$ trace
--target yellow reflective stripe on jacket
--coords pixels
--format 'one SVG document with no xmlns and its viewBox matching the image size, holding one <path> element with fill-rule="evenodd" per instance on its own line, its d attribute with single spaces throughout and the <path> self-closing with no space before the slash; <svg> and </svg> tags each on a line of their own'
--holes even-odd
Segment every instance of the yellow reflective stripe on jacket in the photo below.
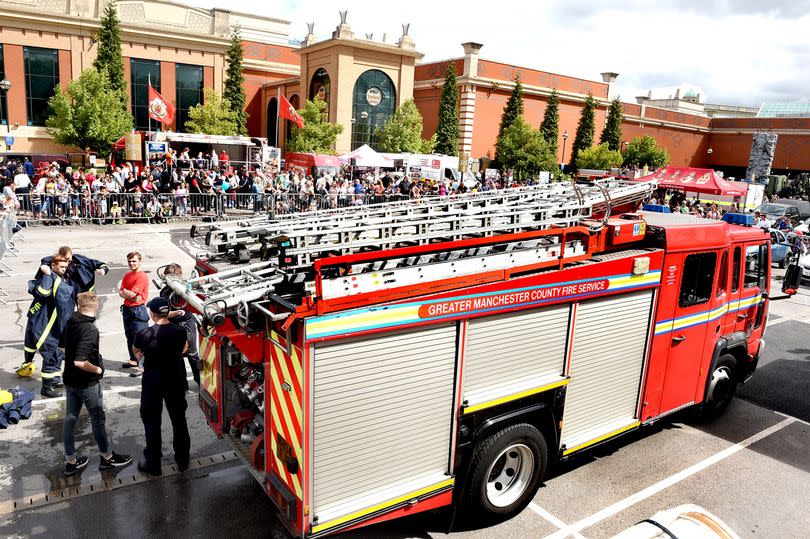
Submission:
<svg viewBox="0 0 810 539">
<path fill-rule="evenodd" d="M 45 328 L 38 341 L 36 345 L 36 349 L 34 352 L 38 350 L 42 345 L 47 338 L 56 320 L 57 316 L 57 309 L 55 304 L 52 313 Z M 61 278 L 57 276 L 54 280 L 53 289 L 53 294 L 55 298 L 57 289 L 61 282 Z"/>
<path fill-rule="evenodd" d="M 46 297 L 51 295 L 51 291 L 43 288 L 42 287 L 38 285 L 37 288 L 36 288 L 40 295 L 45 296 L 47 296 Z"/>
<path fill-rule="evenodd" d="M 33 349 L 26 346 L 24 346 L 24 351 L 27 352 L 32 353 L 36 353 L 37 351 L 37 349 Z"/>
<path fill-rule="evenodd" d="M 89 292 L 94 291 L 95 287 L 95 284 L 93 284 L 87 291 Z"/>
<path fill-rule="evenodd" d="M 44 372 L 41 372 L 40 375 L 41 379 L 45 380 L 46 379 L 51 379 L 61 375 L 61 373 L 57 371 L 57 372 L 48 373 Z"/>
</svg>

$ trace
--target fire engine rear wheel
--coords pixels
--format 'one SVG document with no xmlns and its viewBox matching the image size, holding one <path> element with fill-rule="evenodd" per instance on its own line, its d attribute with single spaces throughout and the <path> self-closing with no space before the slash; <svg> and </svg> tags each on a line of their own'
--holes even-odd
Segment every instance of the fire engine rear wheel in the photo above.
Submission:
<svg viewBox="0 0 810 539">
<path fill-rule="evenodd" d="M 701 406 L 699 412 L 700 419 L 709 420 L 716 418 L 726 409 L 732 400 L 735 394 L 737 385 L 736 376 L 736 359 L 728 353 L 719 358 L 717 363 L 710 377 L 705 401 Z"/>
<path fill-rule="evenodd" d="M 545 473 L 547 464 L 547 446 L 541 433 L 534 427 L 528 424 L 517 424 L 506 428 L 484 439 L 477 445 L 473 457 L 467 492 L 467 501 L 476 514 L 499 518 L 508 518 L 518 513 L 528 505 Z"/>
</svg>

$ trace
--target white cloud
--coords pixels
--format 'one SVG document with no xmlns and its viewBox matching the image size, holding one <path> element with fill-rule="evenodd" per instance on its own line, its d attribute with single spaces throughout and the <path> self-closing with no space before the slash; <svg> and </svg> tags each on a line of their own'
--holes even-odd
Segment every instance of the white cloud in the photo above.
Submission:
<svg viewBox="0 0 810 539">
<path fill-rule="evenodd" d="M 462 56 L 461 42 L 472 41 L 483 43 L 482 57 L 525 67 L 596 80 L 602 71 L 618 71 L 617 90 L 626 102 L 655 88 L 701 91 L 707 102 L 758 105 L 763 101 L 794 101 L 806 99 L 810 80 L 810 43 L 806 36 L 810 21 L 810 0 L 773 0 L 766 3 L 753 0 L 614 0 L 608 3 L 592 0 L 559 0 L 541 3 L 507 1 L 457 3 L 420 0 L 392 3 L 379 0 L 360 0 L 337 3 L 321 0 L 295 1 L 265 4 L 249 0 L 180 0 L 203 8 L 217 7 L 291 20 L 291 37 L 301 39 L 306 33 L 306 23 L 314 21 L 317 37 L 328 38 L 339 22 L 338 10 L 349 9 L 348 22 L 359 37 L 374 31 L 374 40 L 386 33 L 389 44 L 401 35 L 401 23 L 411 22 L 410 34 L 427 62 Z"/>
</svg>

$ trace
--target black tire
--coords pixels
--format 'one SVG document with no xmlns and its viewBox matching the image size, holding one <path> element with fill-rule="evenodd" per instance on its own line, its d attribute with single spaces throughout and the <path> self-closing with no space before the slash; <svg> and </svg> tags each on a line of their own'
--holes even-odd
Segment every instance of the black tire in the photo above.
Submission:
<svg viewBox="0 0 810 539">
<path fill-rule="evenodd" d="M 548 459 L 546 442 L 542 434 L 534 427 L 528 424 L 523 423 L 507 427 L 489 436 L 478 443 L 473 454 L 470 472 L 465 490 L 465 501 L 472 514 L 487 520 L 502 520 L 512 517 L 524 509 L 534 496 L 545 473 Z M 516 463 L 517 467 L 510 467 Z M 502 477 L 506 481 L 499 481 Z"/>
<path fill-rule="evenodd" d="M 720 416 L 725 410 L 733 399 L 736 391 L 737 383 L 737 366 L 736 359 L 731 354 L 723 354 L 718 361 L 709 377 L 707 392 L 704 402 L 700 405 L 698 413 L 698 419 L 705 421 L 710 421 Z"/>
</svg>

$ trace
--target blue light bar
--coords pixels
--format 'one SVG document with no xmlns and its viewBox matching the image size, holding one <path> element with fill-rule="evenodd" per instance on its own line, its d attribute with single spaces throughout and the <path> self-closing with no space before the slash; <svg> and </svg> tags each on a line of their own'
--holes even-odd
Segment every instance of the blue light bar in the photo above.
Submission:
<svg viewBox="0 0 810 539">
<path fill-rule="evenodd" d="M 752 214 L 734 213 L 727 213 L 723 215 L 722 220 L 730 224 L 734 224 L 744 226 L 754 226 L 754 217 Z"/>
<path fill-rule="evenodd" d="M 644 204 L 642 209 L 645 211 L 661 213 L 671 213 L 669 205 L 655 204 Z"/>
</svg>

